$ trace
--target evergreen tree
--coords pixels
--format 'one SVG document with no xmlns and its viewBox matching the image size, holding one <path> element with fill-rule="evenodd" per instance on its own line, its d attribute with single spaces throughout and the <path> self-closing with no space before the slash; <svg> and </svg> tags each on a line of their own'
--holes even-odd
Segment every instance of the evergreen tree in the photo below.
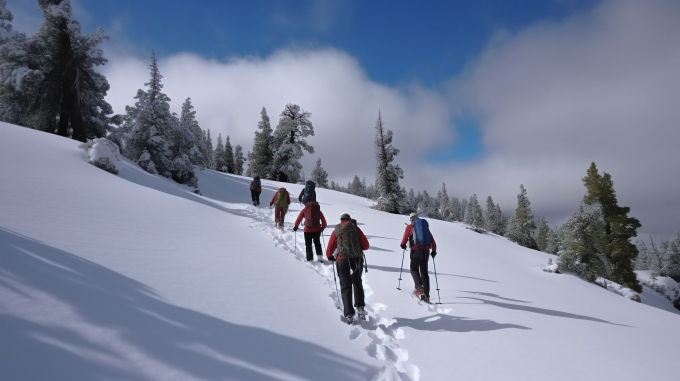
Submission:
<svg viewBox="0 0 680 381">
<path fill-rule="evenodd" d="M 263 107 L 261 111 L 261 119 L 258 123 L 258 131 L 255 131 L 252 153 L 252 157 L 248 157 L 248 171 L 251 176 L 258 176 L 272 180 L 275 178 L 270 175 L 274 172 L 272 169 L 274 155 L 273 146 L 273 140 L 271 124 L 265 108 Z"/>
<path fill-rule="evenodd" d="M 309 136 L 314 136 L 314 131 L 313 126 L 310 120 L 311 113 L 303 110 L 298 105 L 292 104 L 287 104 L 280 115 L 279 122 L 273 136 L 272 145 L 272 150 L 274 154 L 271 176 L 278 177 L 279 173 L 285 174 L 291 183 L 297 183 L 300 178 L 300 172 L 303 166 L 299 163 L 299 159 L 304 155 L 303 150 L 309 153 L 314 153 L 314 147 L 310 145 L 306 142 L 305 138 Z"/>
<path fill-rule="evenodd" d="M 215 170 L 222 172 L 226 172 L 225 154 L 225 150 L 220 132 L 218 135 L 217 143 L 216 147 L 214 151 L 214 156 Z"/>
<path fill-rule="evenodd" d="M 460 218 L 460 222 L 462 222 L 465 220 L 465 216 L 467 211 L 468 200 L 464 198 L 462 198 L 460 203 L 461 205 L 461 211 Z"/>
<path fill-rule="evenodd" d="M 225 146 L 225 154 L 224 152 L 225 157 L 224 162 L 225 162 L 226 172 L 231 174 L 235 173 L 235 164 L 234 153 L 233 148 L 231 144 L 229 135 L 227 135 Z"/>
<path fill-rule="evenodd" d="M 527 193 L 523 185 L 520 185 L 520 193 L 517 195 L 518 203 L 515 213 L 508 223 L 507 232 L 506 237 L 522 246 L 538 250 L 538 246 L 531 233 L 536 229 L 536 225 L 533 213 L 530 207 L 531 204 L 528 198 Z"/>
<path fill-rule="evenodd" d="M 549 236 L 550 229 L 544 217 L 540 217 L 538 221 L 538 225 L 536 237 L 536 242 L 540 251 L 547 252 Z"/>
<path fill-rule="evenodd" d="M 399 184 L 399 180 L 404 178 L 403 170 L 397 165 L 392 164 L 396 155 L 400 152 L 392 146 L 393 134 L 391 130 L 385 130 L 382 118 L 380 111 L 375 127 L 376 131 L 376 137 L 374 143 L 376 151 L 377 166 L 376 177 L 376 185 L 379 195 L 378 201 L 375 207 L 380 210 L 398 215 L 401 195 L 401 188 Z"/>
<path fill-rule="evenodd" d="M 678 230 L 675 236 L 670 240 L 666 246 L 664 254 L 662 260 L 662 264 L 661 273 L 672 278 L 680 283 L 680 230 Z"/>
<path fill-rule="evenodd" d="M 243 150 L 241 146 L 236 144 L 234 152 L 234 173 L 238 175 L 243 175 L 244 169 L 244 164 L 246 160 L 243 154 Z"/>
<path fill-rule="evenodd" d="M 200 127 L 195 118 L 195 112 L 191 103 L 191 98 L 187 98 L 182 106 L 182 109 L 179 121 L 179 128 L 176 134 L 176 151 L 187 154 L 189 161 L 194 165 L 198 166 L 202 169 L 208 167 L 207 153 L 207 144 L 204 131 Z"/>
<path fill-rule="evenodd" d="M 485 228 L 495 234 L 500 234 L 502 230 L 501 225 L 501 216 L 499 210 L 494 203 L 491 195 L 488 195 L 486 202 L 486 208 L 484 216 L 485 224 Z"/>
<path fill-rule="evenodd" d="M 328 188 L 328 174 L 322 167 L 321 159 L 318 157 L 316 164 L 311 173 L 310 181 L 311 180 L 316 183 L 316 186 L 320 188 Z"/>
<path fill-rule="evenodd" d="M 633 264 L 638 254 L 636 246 L 631 242 L 631 238 L 637 236 L 637 230 L 641 225 L 637 218 L 629 217 L 630 207 L 619 207 L 611 175 L 605 172 L 600 176 L 594 161 L 589 168 L 583 181 L 587 191 L 583 201 L 589 205 L 599 204 L 601 206 L 602 214 L 605 223 L 604 228 L 607 241 L 604 252 L 614 270 L 609 279 L 639 292 L 643 291 L 633 270 Z"/>
<path fill-rule="evenodd" d="M 363 184 L 357 175 L 355 175 L 349 187 L 349 192 L 354 195 L 361 196 L 365 196 L 365 192 Z"/>
<path fill-rule="evenodd" d="M 213 143 L 210 135 L 210 131 L 208 129 L 205 133 L 205 140 L 206 148 L 205 146 L 206 158 L 206 167 L 209 169 L 215 169 L 214 160 L 214 154 Z"/>
<path fill-rule="evenodd" d="M 547 246 L 545 252 L 552 254 L 558 254 L 560 248 L 561 242 L 561 238 L 560 229 L 556 228 L 554 229 L 549 229 L 548 235 Z"/>
<path fill-rule="evenodd" d="M 250 177 L 254 177 L 255 175 L 250 164 L 251 162 L 252 164 L 253 156 L 252 152 L 249 151 L 246 156 L 247 157 L 246 161 L 248 162 L 248 165 L 244 173 L 245 176 Z"/>
<path fill-rule="evenodd" d="M 506 228 L 508 225 L 508 220 L 507 216 L 503 214 L 498 203 L 496 205 L 497 212 L 497 216 L 499 216 L 500 222 L 499 233 L 497 234 L 504 236 L 506 235 Z"/>
<path fill-rule="evenodd" d="M 449 220 L 452 221 L 456 221 L 461 222 L 462 220 L 462 209 L 461 204 L 458 198 L 457 197 L 453 197 L 450 202 L 450 215 Z"/>
<path fill-rule="evenodd" d="M 606 276 L 611 274 L 612 267 L 606 255 L 607 240 L 604 227 L 605 223 L 600 205 L 596 203 L 590 204 L 582 202 L 578 211 L 571 215 L 567 222 L 561 227 L 562 240 L 558 260 L 558 267 L 561 272 L 569 272 L 589 281 L 594 281 L 599 276 Z"/>
<path fill-rule="evenodd" d="M 83 141 L 87 138 L 104 137 L 112 120 L 107 116 L 113 113 L 112 108 L 104 99 L 109 88 L 106 78 L 95 70 L 95 66 L 104 65 L 107 61 L 98 45 L 108 38 L 101 28 L 91 35 L 82 35 L 79 22 L 71 19 L 71 4 L 69 0 L 38 0 L 38 5 L 43 10 L 44 21 L 36 35 L 28 38 L 22 33 L 13 33 L 7 21 L 11 21 L 12 15 L 5 9 L 4 0 L 0 10 L 0 120 L 54 133 Z"/>
<path fill-rule="evenodd" d="M 439 194 L 439 205 L 440 207 L 439 212 L 441 219 L 445 220 L 449 220 L 451 212 L 450 208 L 451 204 L 446 188 L 446 183 L 442 183 L 442 188 Z"/>
<path fill-rule="evenodd" d="M 482 210 L 479 204 L 475 193 L 470 199 L 467 205 L 467 210 L 466 210 L 464 223 L 468 225 L 475 231 L 480 233 L 484 231 L 484 222 Z"/>
<path fill-rule="evenodd" d="M 124 155 L 137 162 L 142 168 L 151 173 L 158 173 L 166 177 L 170 177 L 173 168 L 172 145 L 172 137 L 177 121 L 170 111 L 169 98 L 161 91 L 163 86 L 161 82 L 162 76 L 159 71 L 154 53 L 152 51 L 151 62 L 149 67 L 151 77 L 149 82 L 145 84 L 147 91 L 141 89 L 137 91 L 135 106 L 126 106 L 126 114 L 121 131 L 125 133 Z"/>
</svg>

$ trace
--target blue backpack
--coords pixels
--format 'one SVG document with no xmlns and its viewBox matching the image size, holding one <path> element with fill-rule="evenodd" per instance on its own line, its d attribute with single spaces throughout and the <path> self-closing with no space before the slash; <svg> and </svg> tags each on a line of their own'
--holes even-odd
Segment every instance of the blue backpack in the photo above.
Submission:
<svg viewBox="0 0 680 381">
<path fill-rule="evenodd" d="M 415 246 L 431 245 L 431 236 L 429 230 L 429 225 L 427 221 L 423 219 L 417 219 L 413 222 L 413 226 L 412 230 Z"/>
</svg>

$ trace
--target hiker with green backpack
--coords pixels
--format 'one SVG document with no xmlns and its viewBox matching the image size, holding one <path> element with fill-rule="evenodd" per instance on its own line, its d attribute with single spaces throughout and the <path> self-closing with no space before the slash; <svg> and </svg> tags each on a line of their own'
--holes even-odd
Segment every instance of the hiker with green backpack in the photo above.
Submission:
<svg viewBox="0 0 680 381">
<path fill-rule="evenodd" d="M 284 223 L 285 216 L 287 213 L 289 204 L 291 203 L 289 194 L 286 188 L 282 187 L 277 190 L 269 204 L 270 206 L 275 205 L 275 222 L 278 227 L 283 227 Z"/>
<path fill-rule="evenodd" d="M 340 216 L 341 223 L 336 226 L 329 240 L 326 253 L 328 260 L 333 262 L 337 261 L 337 270 L 340 280 L 342 300 L 344 308 L 344 315 L 350 325 L 355 313 L 353 306 L 357 307 L 359 318 L 365 321 L 365 306 L 364 293 L 362 281 L 362 274 L 364 266 L 363 251 L 369 249 L 369 243 L 363 232 L 359 229 L 355 220 L 351 219 L 349 214 L 345 213 Z M 352 294 L 354 294 L 354 304 L 353 301 Z"/>
</svg>

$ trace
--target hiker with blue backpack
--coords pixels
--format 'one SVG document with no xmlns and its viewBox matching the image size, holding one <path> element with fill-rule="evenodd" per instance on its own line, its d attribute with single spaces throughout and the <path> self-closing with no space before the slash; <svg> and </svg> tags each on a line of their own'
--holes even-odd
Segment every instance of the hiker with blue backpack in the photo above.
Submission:
<svg viewBox="0 0 680 381">
<path fill-rule="evenodd" d="M 258 206 L 260 204 L 259 197 L 260 199 L 261 189 L 261 181 L 260 177 L 256 175 L 251 182 L 250 186 L 251 196 L 252 201 L 254 206 Z"/>
<path fill-rule="evenodd" d="M 430 283 L 428 271 L 428 262 L 430 254 L 434 260 L 437 253 L 436 248 L 436 243 L 430 231 L 428 222 L 424 219 L 419 218 L 416 213 L 411 213 L 410 217 L 411 223 L 406 228 L 400 247 L 406 251 L 406 244 L 408 239 L 410 250 L 410 271 L 414 281 L 415 287 L 415 296 L 421 300 L 429 302 L 430 298 Z"/>
<path fill-rule="evenodd" d="M 316 202 L 315 182 L 308 180 L 305 185 L 298 197 L 300 204 L 306 204 L 309 202 Z"/>
</svg>

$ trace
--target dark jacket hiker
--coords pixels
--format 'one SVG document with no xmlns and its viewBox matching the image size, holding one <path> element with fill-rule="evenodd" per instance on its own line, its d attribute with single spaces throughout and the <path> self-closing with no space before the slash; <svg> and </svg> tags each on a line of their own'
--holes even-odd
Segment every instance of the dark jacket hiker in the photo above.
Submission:
<svg viewBox="0 0 680 381">
<path fill-rule="evenodd" d="M 341 216 L 341 223 L 337 225 L 329 240 L 326 255 L 330 261 L 337 261 L 337 267 L 338 275 L 340 279 L 341 291 L 345 317 L 350 318 L 354 316 L 355 312 L 353 304 L 359 309 L 360 316 L 364 314 L 365 301 L 364 298 L 364 291 L 361 277 L 363 270 L 363 251 L 369 249 L 369 243 L 363 232 L 358 227 L 355 221 L 346 213 Z M 354 291 L 354 303 L 352 303 L 352 291 Z"/>
<path fill-rule="evenodd" d="M 259 176 L 255 176 L 250 185 L 251 196 L 252 202 L 253 200 L 253 205 L 258 206 L 260 203 L 259 199 L 261 192 L 261 180 Z"/>
<path fill-rule="evenodd" d="M 309 202 L 316 202 L 316 198 L 315 185 L 316 185 L 313 181 L 309 180 L 307 180 L 305 185 L 298 197 L 298 198 L 300 202 L 301 203 L 305 204 Z"/>
</svg>

